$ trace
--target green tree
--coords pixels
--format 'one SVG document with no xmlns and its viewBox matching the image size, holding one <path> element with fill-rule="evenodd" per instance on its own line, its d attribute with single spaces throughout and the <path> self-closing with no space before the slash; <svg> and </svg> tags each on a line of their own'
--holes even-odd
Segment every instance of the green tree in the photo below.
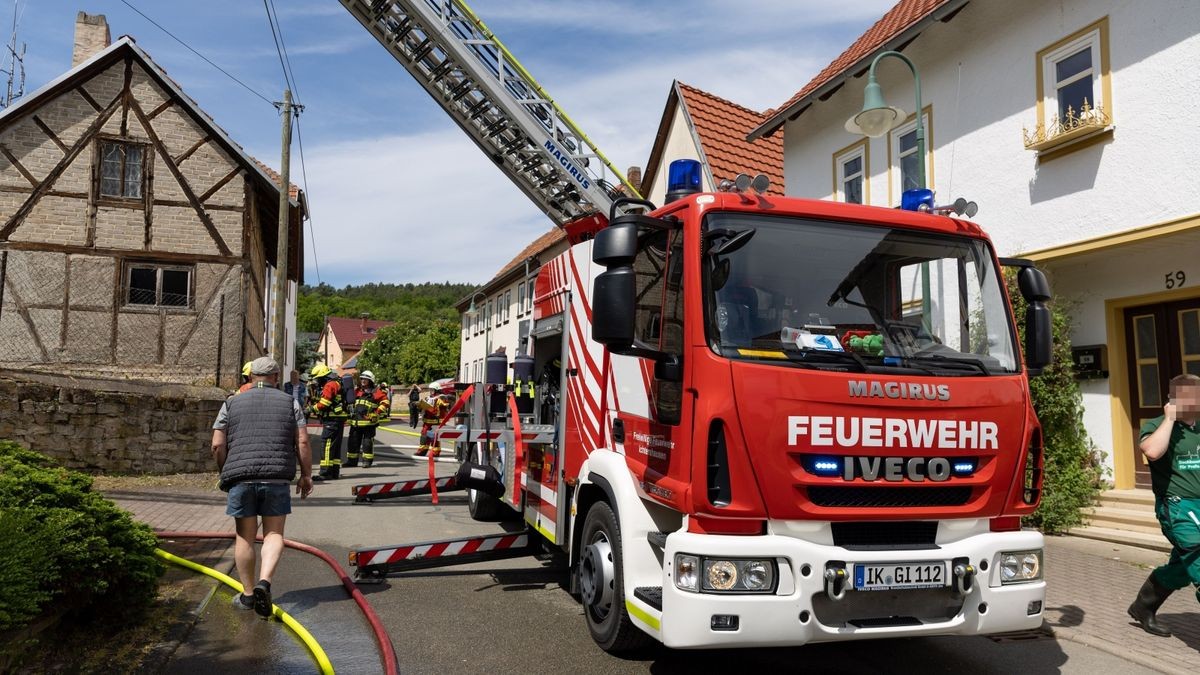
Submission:
<svg viewBox="0 0 1200 675">
<path fill-rule="evenodd" d="M 317 349 L 317 345 L 316 341 L 309 339 L 301 339 L 296 342 L 295 351 L 295 359 L 296 369 L 302 373 L 307 372 L 312 366 L 321 356 Z"/>
<path fill-rule="evenodd" d="M 359 370 L 372 370 L 378 379 L 395 384 L 422 383 L 446 377 L 453 377 L 458 370 L 460 335 L 458 323 L 444 320 L 424 321 L 406 319 L 378 331 L 374 340 L 368 342 L 358 354 Z"/>
<path fill-rule="evenodd" d="M 1042 428 L 1044 444 L 1044 481 L 1041 502 L 1036 512 L 1025 519 L 1027 524 L 1038 527 L 1046 533 L 1059 533 L 1082 523 L 1082 508 L 1090 506 L 1101 485 L 1102 466 L 1084 427 L 1082 396 L 1074 371 L 1070 344 L 1071 322 L 1066 302 L 1051 302 L 1053 349 L 1053 363 L 1039 376 L 1030 379 L 1032 402 Z M 1008 272 L 1006 276 L 1009 297 L 1012 301 L 1019 335 L 1024 342 L 1026 304 L 1017 287 L 1015 274 Z"/>
<path fill-rule="evenodd" d="M 389 320 L 413 319 L 419 321 L 432 321 L 437 320 L 458 321 L 458 314 L 454 307 L 455 303 L 473 290 L 474 285 L 448 283 L 384 284 L 372 283 L 336 289 L 326 284 L 301 287 L 297 309 L 297 329 L 302 332 L 316 332 L 321 330 L 327 316 L 357 317 L 366 312 L 374 319 Z"/>
</svg>

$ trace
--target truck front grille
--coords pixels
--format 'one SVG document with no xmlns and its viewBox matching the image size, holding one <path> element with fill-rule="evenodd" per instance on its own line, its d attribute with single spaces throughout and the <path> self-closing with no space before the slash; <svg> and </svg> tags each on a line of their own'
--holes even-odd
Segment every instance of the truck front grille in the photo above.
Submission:
<svg viewBox="0 0 1200 675">
<path fill-rule="evenodd" d="M 814 505 L 822 507 L 866 508 L 942 507 L 961 506 L 971 500 L 972 488 L 968 486 L 936 487 L 888 486 L 808 486 L 807 490 L 808 498 Z"/>
</svg>

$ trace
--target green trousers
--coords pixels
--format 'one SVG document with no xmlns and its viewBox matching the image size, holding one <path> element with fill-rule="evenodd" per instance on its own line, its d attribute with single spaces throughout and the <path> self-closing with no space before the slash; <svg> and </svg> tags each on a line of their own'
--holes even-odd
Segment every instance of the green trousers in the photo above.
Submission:
<svg viewBox="0 0 1200 675">
<path fill-rule="evenodd" d="M 1190 583 L 1196 587 L 1196 597 L 1200 602 L 1200 499 L 1167 497 L 1156 499 L 1156 514 L 1163 532 L 1173 546 L 1168 562 L 1154 570 L 1153 575 L 1156 581 L 1162 586 L 1173 590 L 1183 588 Z"/>
</svg>

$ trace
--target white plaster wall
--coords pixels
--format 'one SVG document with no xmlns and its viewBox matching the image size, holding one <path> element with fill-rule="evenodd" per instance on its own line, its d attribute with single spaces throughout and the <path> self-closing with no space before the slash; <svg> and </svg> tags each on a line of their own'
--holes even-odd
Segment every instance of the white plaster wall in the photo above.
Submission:
<svg viewBox="0 0 1200 675">
<path fill-rule="evenodd" d="M 670 162 L 680 159 L 693 159 L 701 162 L 700 152 L 696 145 L 692 130 L 683 109 L 682 101 L 676 107 L 668 132 L 658 167 L 654 174 L 649 193 L 646 198 L 656 205 L 662 205 L 665 197 Z M 714 187 L 708 177 L 706 170 L 702 175 L 702 191 L 713 191 Z"/>
<path fill-rule="evenodd" d="M 904 50 L 920 69 L 924 105 L 932 105 L 933 170 L 931 184 L 942 204 L 962 195 L 980 204 L 978 220 L 993 238 L 1001 255 L 1034 250 L 1197 213 L 1195 166 L 1200 145 L 1200 125 L 1190 122 L 1200 86 L 1192 65 L 1200 61 L 1200 3 L 1189 0 L 1056 0 L 1012 0 L 1004 2 L 972 2 L 949 23 L 934 25 Z M 1038 165 L 1035 153 L 1023 147 L 1022 128 L 1036 125 L 1036 52 L 1105 16 L 1109 17 L 1114 135 L 1108 141 Z M 832 154 L 857 139 L 843 129 L 844 121 L 861 107 L 865 76 L 851 81 L 827 101 L 819 102 L 785 128 L 785 173 L 789 195 L 830 198 Z M 877 71 L 888 102 L 911 113 L 914 106 L 912 75 L 899 59 L 885 59 Z M 888 138 L 870 140 L 871 197 L 873 205 L 890 206 L 899 201 L 899 194 L 888 200 Z"/>
<path fill-rule="evenodd" d="M 485 298 L 477 297 L 476 302 L 486 310 L 488 300 L 496 301 L 504 297 L 504 291 L 511 291 L 511 303 L 508 322 L 497 326 L 494 319 L 494 314 L 487 317 L 490 322 L 490 335 L 485 339 L 482 323 L 479 334 L 475 335 L 473 329 L 468 332 L 462 329 L 463 311 L 459 316 L 460 338 L 460 354 L 457 377 L 462 381 L 471 381 L 474 376 L 473 363 L 486 357 L 486 348 L 489 342 L 492 351 L 503 344 L 510 363 L 517 353 L 520 335 L 519 326 L 521 320 L 529 320 L 531 331 L 533 318 L 532 299 L 529 303 L 530 311 L 518 314 L 518 294 L 517 287 L 522 280 L 518 280 L 496 292 L 491 293 Z M 536 255 L 541 262 L 551 260 L 567 249 L 567 242 L 563 239 Z M 535 281 L 538 267 L 531 267 L 529 281 Z M 526 293 L 530 292 L 533 283 L 528 283 Z"/>
<path fill-rule="evenodd" d="M 1058 302 L 1069 303 L 1074 319 L 1072 345 L 1106 344 L 1105 299 L 1132 297 L 1162 292 L 1167 272 L 1183 271 L 1187 279 L 1200 281 L 1200 237 L 1182 235 L 1164 238 L 1152 244 L 1139 244 L 1125 249 L 1082 257 L 1076 261 L 1068 259 L 1050 269 L 1051 284 Z M 1113 464 L 1113 448 L 1110 379 L 1081 381 L 1085 407 L 1084 423 L 1094 444 L 1107 454 L 1106 463 L 1111 471 Z M 1112 362 L 1110 353 L 1109 370 L 1124 368 L 1125 364 Z"/>
</svg>

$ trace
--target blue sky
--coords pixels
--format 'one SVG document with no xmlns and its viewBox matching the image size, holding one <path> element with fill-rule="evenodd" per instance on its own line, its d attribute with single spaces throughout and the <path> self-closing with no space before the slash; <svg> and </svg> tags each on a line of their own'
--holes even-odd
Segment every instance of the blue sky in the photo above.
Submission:
<svg viewBox="0 0 1200 675">
<path fill-rule="evenodd" d="M 306 282 L 317 283 L 317 264 L 321 280 L 336 286 L 364 282 L 484 281 L 551 223 L 476 148 L 412 79 L 336 0 L 274 0 L 296 79 L 297 99 L 306 106 L 300 122 L 307 167 L 312 237 L 306 241 Z M 619 168 L 645 164 L 673 78 L 758 110 L 782 104 L 894 4 L 894 0 L 741 0 L 632 0 L 475 0 L 470 5 Z M 69 69 L 75 12 L 105 13 L 114 38 L 130 34 L 233 138 L 266 163 L 278 167 L 280 122 L 275 109 L 195 56 L 118 0 L 17 0 L 21 13 L 17 39 L 26 43 L 27 92 Z M 280 100 L 284 81 L 261 0 L 128 0 L 133 5 L 267 98 Z M 13 0 L 0 0 L 0 26 L 11 26 Z M 300 183 L 299 154 L 293 145 L 292 182 Z"/>
</svg>

